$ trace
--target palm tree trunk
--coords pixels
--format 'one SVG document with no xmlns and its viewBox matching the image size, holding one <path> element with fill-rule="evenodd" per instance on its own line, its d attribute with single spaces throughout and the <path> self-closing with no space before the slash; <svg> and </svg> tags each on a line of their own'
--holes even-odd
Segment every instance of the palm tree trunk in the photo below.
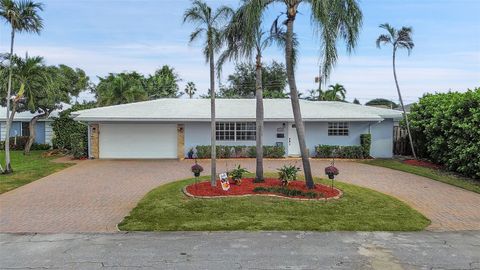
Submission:
<svg viewBox="0 0 480 270">
<path fill-rule="evenodd" d="M 13 121 L 13 117 L 10 121 L 10 101 L 12 85 L 13 65 L 12 61 L 13 59 L 13 53 L 15 33 L 14 29 L 12 26 L 11 37 L 10 51 L 9 62 L 9 74 L 7 94 L 6 107 L 6 115 L 7 121 L 6 125 L 5 152 L 5 161 L 6 165 L 3 173 L 9 173 L 13 172 L 11 165 L 10 152 L 10 129 Z M 15 112 L 12 112 L 13 116 Z"/>
<path fill-rule="evenodd" d="M 293 24 L 295 19 L 296 11 L 296 5 L 294 8 L 290 7 L 288 12 L 286 40 L 286 58 L 287 74 L 290 91 L 291 101 L 297 133 L 298 138 L 300 146 L 303 167 L 305 176 L 306 186 L 310 189 L 314 188 L 314 184 L 310 166 L 309 155 L 308 150 L 306 146 L 305 135 L 305 130 L 300 108 L 298 93 L 296 85 L 293 62 Z"/>
<path fill-rule="evenodd" d="M 255 182 L 264 182 L 263 173 L 263 141 L 264 119 L 263 92 L 262 85 L 262 57 L 260 52 L 258 52 L 256 58 L 256 177 Z"/>
<path fill-rule="evenodd" d="M 408 134 L 411 147 L 412 153 L 415 159 L 417 158 L 416 155 L 414 148 L 412 137 L 411 135 L 409 122 L 407 114 L 404 105 L 402 97 L 397 78 L 396 71 L 396 64 L 395 66 L 396 60 L 396 49 L 394 45 L 393 54 L 393 73 L 397 90 L 399 98 L 399 99 L 403 112 L 404 119 L 406 123 L 407 128 L 407 132 Z"/>
<path fill-rule="evenodd" d="M 209 58 L 210 66 L 210 74 L 211 108 L 211 186 L 214 187 L 216 186 L 216 131 L 215 108 L 215 83 L 214 64 L 215 66 L 214 59 L 214 54 L 211 43 L 209 46 L 210 54 Z"/>
</svg>

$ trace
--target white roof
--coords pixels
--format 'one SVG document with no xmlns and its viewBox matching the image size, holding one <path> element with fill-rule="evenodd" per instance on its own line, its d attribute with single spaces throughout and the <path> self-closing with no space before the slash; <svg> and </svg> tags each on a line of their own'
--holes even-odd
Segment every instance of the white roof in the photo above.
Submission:
<svg viewBox="0 0 480 270">
<path fill-rule="evenodd" d="M 73 112 L 72 116 L 75 120 L 88 122 L 103 121 L 169 121 L 173 122 L 198 121 L 210 121 L 210 99 L 185 99 L 171 98 L 169 99 L 160 99 L 149 101 L 97 108 Z M 314 101 L 300 100 L 302 116 L 304 121 L 333 121 L 337 120 L 352 121 L 380 121 L 386 118 L 396 119 L 401 118 L 401 112 L 394 110 L 377 108 L 343 102 Z M 224 120 L 247 121 L 254 120 L 256 113 L 256 99 L 216 99 L 216 119 L 220 121 Z M 264 121 L 294 121 L 290 99 L 264 99 Z"/>
<path fill-rule="evenodd" d="M 15 113 L 14 120 L 15 121 L 30 121 L 35 115 L 39 115 L 36 113 L 32 114 L 31 112 L 27 111 L 22 111 L 24 112 L 19 112 Z M 54 110 L 50 115 L 48 119 L 41 119 L 38 121 L 53 121 L 52 117 L 58 117 L 59 113 L 63 110 Z M 0 106 L 0 121 L 6 121 L 6 107 Z M 66 109 L 71 107 L 71 106 L 67 104 L 63 104 L 63 109 Z"/>
</svg>

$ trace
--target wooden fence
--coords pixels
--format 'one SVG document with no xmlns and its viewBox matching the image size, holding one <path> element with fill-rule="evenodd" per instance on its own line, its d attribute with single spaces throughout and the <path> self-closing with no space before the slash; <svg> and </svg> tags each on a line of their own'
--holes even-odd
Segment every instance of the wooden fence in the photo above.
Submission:
<svg viewBox="0 0 480 270">
<path fill-rule="evenodd" d="M 398 126 L 394 126 L 393 141 L 393 148 L 394 155 L 410 155 L 412 154 L 410 144 L 409 142 L 407 130 L 403 128 Z"/>
</svg>

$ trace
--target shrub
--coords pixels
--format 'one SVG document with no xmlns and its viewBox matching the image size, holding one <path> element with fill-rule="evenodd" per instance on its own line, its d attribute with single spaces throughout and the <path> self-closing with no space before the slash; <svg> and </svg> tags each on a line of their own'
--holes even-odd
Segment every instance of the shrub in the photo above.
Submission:
<svg viewBox="0 0 480 270">
<path fill-rule="evenodd" d="M 253 191 L 259 193 L 265 192 L 274 193 L 278 193 L 291 197 L 299 197 L 316 198 L 322 195 L 311 191 L 306 192 L 299 190 L 293 189 L 289 189 L 285 187 L 255 187 Z"/>
<path fill-rule="evenodd" d="M 25 148 L 25 146 L 28 141 L 29 137 L 27 136 L 17 136 L 15 137 L 10 137 L 9 146 L 10 144 L 10 150 L 24 150 Z M 1 149 L 4 150 L 5 148 L 5 143 L 3 140 L 0 145 Z"/>
<path fill-rule="evenodd" d="M 237 185 L 239 185 L 241 184 L 241 180 L 243 176 L 243 174 L 248 173 L 248 169 L 247 171 L 246 169 L 241 167 L 241 165 L 239 165 L 236 167 L 231 171 L 227 174 L 233 179 Z"/>
<path fill-rule="evenodd" d="M 51 145 L 47 144 L 40 144 L 34 143 L 33 145 L 32 143 L 31 150 L 49 150 L 51 149 Z"/>
<path fill-rule="evenodd" d="M 78 133 L 74 133 L 70 135 L 71 147 L 71 151 L 74 158 L 77 159 L 83 158 L 87 156 L 87 152 L 86 147 L 85 148 L 83 137 L 84 139 L 84 134 Z"/>
<path fill-rule="evenodd" d="M 316 157 L 321 158 L 331 158 L 333 157 L 344 158 L 361 159 L 365 157 L 365 148 L 362 146 L 347 146 L 325 145 L 320 145 L 315 148 L 316 153 Z"/>
<path fill-rule="evenodd" d="M 244 157 L 252 158 L 256 157 L 256 146 L 224 146 L 220 145 L 216 146 L 217 158 L 246 158 Z M 264 146 L 264 158 L 280 158 L 284 157 L 285 153 L 285 148 L 282 146 Z M 196 148 L 197 158 L 211 158 L 211 146 L 207 145 L 201 145 L 194 147 Z"/>
<path fill-rule="evenodd" d="M 457 172 L 470 177 L 476 178 L 480 178 L 480 88 L 476 88 L 463 93 L 455 92 L 431 94 L 427 94 L 422 97 L 417 104 L 414 104 L 409 115 L 411 130 L 415 148 L 419 156 L 429 159 L 435 163 L 444 165 L 448 170 Z"/>
<path fill-rule="evenodd" d="M 364 158 L 366 158 L 370 157 L 371 141 L 371 134 L 361 134 L 360 137 L 360 143 L 363 149 L 363 154 Z"/>
<path fill-rule="evenodd" d="M 287 186 L 289 182 L 297 179 L 297 173 L 301 170 L 300 168 L 295 166 L 296 165 L 285 165 L 278 169 L 279 178 L 284 186 Z"/>
<path fill-rule="evenodd" d="M 60 112 L 59 117 L 54 118 L 52 125 L 52 129 L 55 135 L 52 142 L 54 148 L 65 149 L 70 150 L 75 155 L 73 147 L 76 147 L 75 151 L 77 155 L 81 153 L 85 156 L 88 150 L 88 127 L 84 124 L 78 122 L 74 120 L 70 117 L 70 114 L 75 111 L 94 108 L 96 103 L 86 103 L 84 104 L 75 104 L 69 109 Z M 84 148 L 82 150 L 78 149 L 80 145 Z M 73 138 L 80 141 L 73 141 L 72 138 Z M 81 134 L 79 135 L 72 136 L 72 134 Z"/>
</svg>

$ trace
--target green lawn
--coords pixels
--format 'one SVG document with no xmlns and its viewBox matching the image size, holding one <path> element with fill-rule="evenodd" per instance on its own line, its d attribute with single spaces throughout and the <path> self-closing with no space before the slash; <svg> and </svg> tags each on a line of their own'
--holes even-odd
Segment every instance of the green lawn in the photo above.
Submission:
<svg viewBox="0 0 480 270">
<path fill-rule="evenodd" d="M 8 175 L 0 174 L 0 194 L 24 185 L 48 175 L 61 170 L 71 165 L 72 164 L 67 164 L 55 163 L 50 160 L 54 159 L 59 157 L 52 157 L 46 158 L 42 157 L 43 151 L 33 151 L 28 155 L 24 155 L 22 151 L 11 151 L 11 162 L 14 172 Z M 4 167 L 5 154 L 3 150 L 0 154 L 0 160 Z"/>
<path fill-rule="evenodd" d="M 277 198 L 256 196 L 239 198 L 205 199 L 196 199 L 185 196 L 181 191 L 184 186 L 195 181 L 188 179 L 160 186 L 147 194 L 123 221 L 119 225 L 119 229 L 127 231 L 198 231 L 241 230 L 293 230 L 326 231 L 407 231 L 422 230 L 431 223 L 428 219 L 402 202 L 390 196 L 368 189 L 344 183 L 336 183 L 336 186 L 344 191 L 344 196 L 338 200 L 326 201 L 299 201 Z M 202 180 L 209 180 L 208 176 Z"/>
<path fill-rule="evenodd" d="M 414 174 L 425 177 L 459 187 L 468 190 L 478 193 L 480 193 L 480 181 L 459 176 L 444 171 L 406 164 L 398 160 L 390 159 L 375 159 L 371 160 L 359 161 L 359 162 L 371 165 L 379 166 L 402 171 Z"/>
</svg>

